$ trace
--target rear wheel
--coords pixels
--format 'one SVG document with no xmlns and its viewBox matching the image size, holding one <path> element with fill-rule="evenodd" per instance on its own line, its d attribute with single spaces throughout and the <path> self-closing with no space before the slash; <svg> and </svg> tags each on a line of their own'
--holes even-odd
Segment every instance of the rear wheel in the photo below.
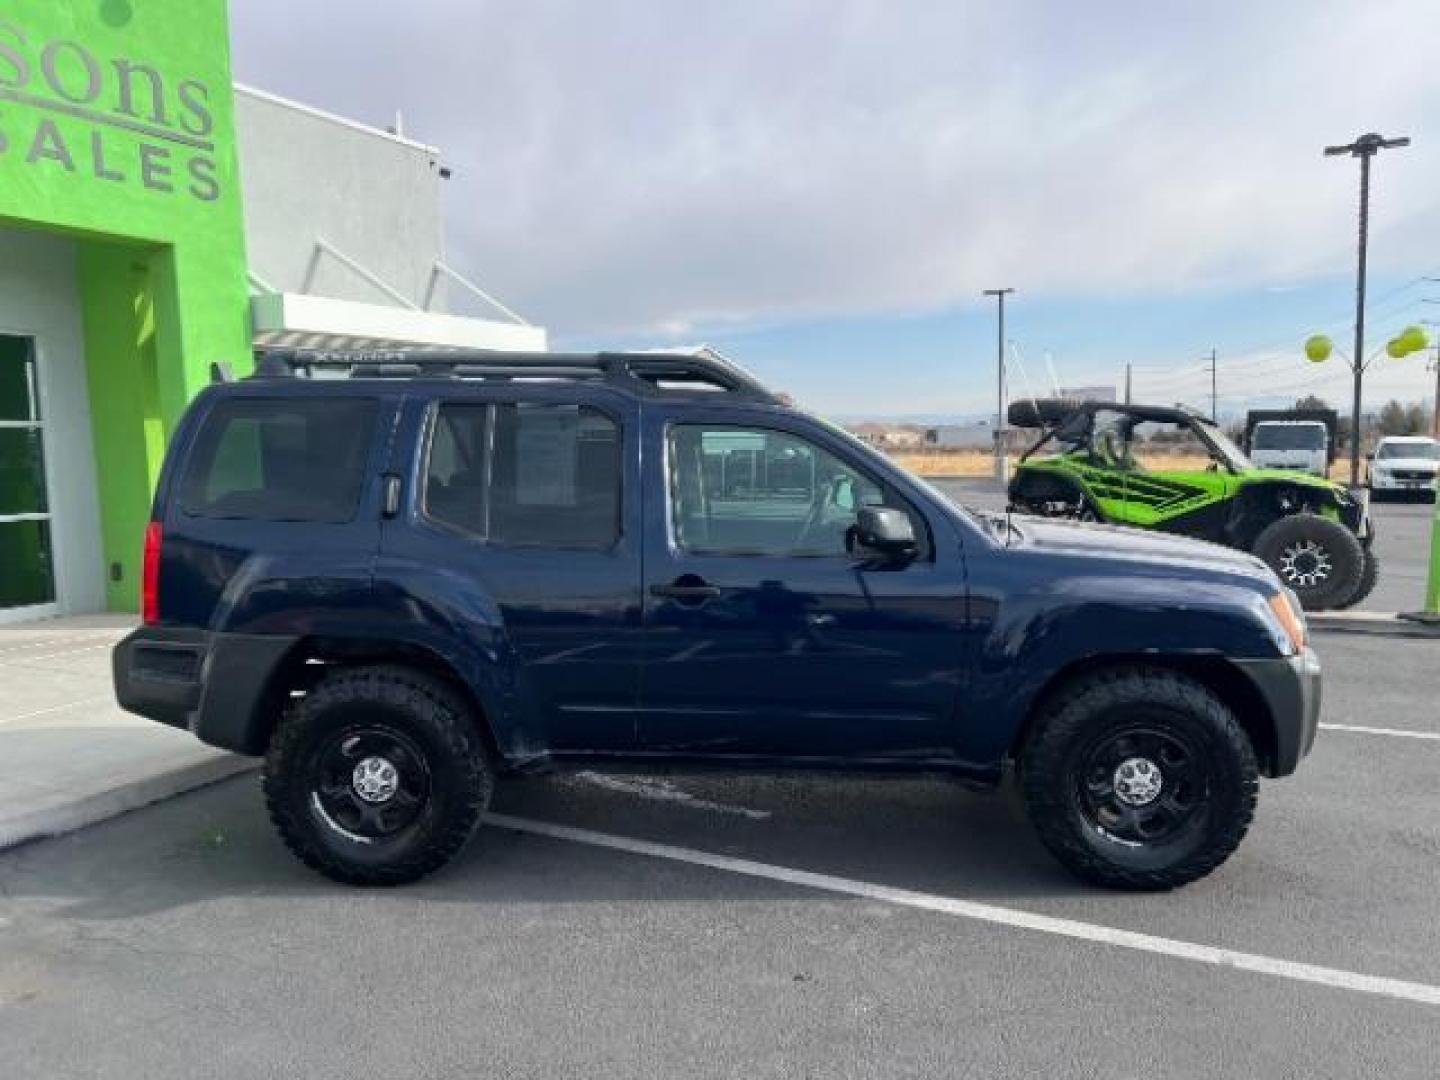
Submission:
<svg viewBox="0 0 1440 1080">
<path fill-rule="evenodd" d="M 1131 668 L 1095 674 L 1064 690 L 1042 714 L 1021 758 L 1023 791 L 1030 818 L 1042 842 L 1068 870 L 1083 879 L 1106 887 L 1161 891 L 1186 884 L 1214 871 L 1235 850 L 1252 821 L 1258 788 L 1258 766 L 1250 742 L 1231 711 L 1205 686 L 1173 672 Z"/>
<path fill-rule="evenodd" d="M 351 884 L 394 885 L 417 880 L 444 865 L 471 837 L 489 800 L 493 780 L 487 756 L 465 703 L 445 684 L 422 673 L 392 666 L 340 670 L 323 678 L 283 719 L 267 754 L 262 782 L 271 819 L 290 850 L 311 868 L 335 880 Z"/>
<path fill-rule="evenodd" d="M 1351 596 L 1340 606 L 1346 608 L 1357 606 L 1369 597 L 1377 584 L 1378 576 L 1378 560 L 1372 547 L 1364 550 L 1364 562 L 1360 580 Z"/>
<path fill-rule="evenodd" d="M 1338 522 L 1307 512 L 1282 517 L 1265 528 L 1255 540 L 1253 550 L 1297 595 L 1306 610 L 1325 610 L 1346 605 L 1361 583 L 1365 561 L 1365 552 L 1358 538 L 1348 529 Z"/>
</svg>

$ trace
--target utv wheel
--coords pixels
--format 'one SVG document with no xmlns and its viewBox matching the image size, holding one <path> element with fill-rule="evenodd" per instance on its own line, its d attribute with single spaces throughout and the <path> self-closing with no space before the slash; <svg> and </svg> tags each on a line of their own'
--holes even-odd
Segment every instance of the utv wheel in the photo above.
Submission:
<svg viewBox="0 0 1440 1080">
<path fill-rule="evenodd" d="M 1253 550 L 1298 596 L 1305 610 L 1323 610 L 1344 606 L 1360 585 L 1365 563 L 1365 552 L 1358 538 L 1342 524 L 1312 513 L 1300 513 L 1278 519 L 1263 530 L 1255 540 Z"/>
<path fill-rule="evenodd" d="M 1354 607 L 1366 600 L 1373 591 L 1378 581 L 1378 560 L 1372 547 L 1363 551 L 1364 560 L 1360 580 L 1352 594 L 1340 607 L 1345 608 Z"/>
<path fill-rule="evenodd" d="M 1172 672 L 1134 668 L 1098 673 L 1062 691 L 1044 711 L 1021 757 L 1023 794 L 1030 818 L 1042 842 L 1065 867 L 1083 880 L 1106 887 L 1136 890 L 1166 890 L 1200 879 L 1224 862 L 1240 843 L 1253 817 L 1258 787 L 1258 766 L 1250 742 L 1231 711 L 1205 686 Z"/>
<path fill-rule="evenodd" d="M 489 800 L 493 779 L 485 750 L 465 703 L 440 681 L 404 668 L 371 667 L 342 670 L 326 676 L 287 713 L 269 747 L 262 783 L 270 816 L 285 843 L 305 864 L 336 881 L 361 885 L 397 885 L 417 880 L 444 865 L 471 837 Z"/>
</svg>

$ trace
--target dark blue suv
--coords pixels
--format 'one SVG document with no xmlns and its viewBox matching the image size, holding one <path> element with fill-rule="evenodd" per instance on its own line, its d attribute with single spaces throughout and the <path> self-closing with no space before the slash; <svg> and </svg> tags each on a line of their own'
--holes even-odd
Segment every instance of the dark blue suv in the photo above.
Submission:
<svg viewBox="0 0 1440 1080">
<path fill-rule="evenodd" d="M 715 355 L 267 354 L 253 378 L 211 386 L 196 399 L 173 437 L 144 544 L 143 625 L 116 648 L 113 674 L 122 706 L 238 753 L 265 756 L 264 793 L 283 840 L 312 868 L 361 885 L 405 883 L 442 866 L 473 834 L 496 774 L 565 768 L 924 771 L 995 785 L 1013 764 L 1037 833 L 1063 864 L 1087 880 L 1119 888 L 1166 889 L 1208 874 L 1236 848 L 1253 817 L 1259 776 L 1286 776 L 1310 749 L 1317 727 L 1319 672 L 1297 601 L 1255 557 L 1191 540 L 1078 523 L 979 514 L 963 509 L 841 431 L 790 406 Z"/>
</svg>

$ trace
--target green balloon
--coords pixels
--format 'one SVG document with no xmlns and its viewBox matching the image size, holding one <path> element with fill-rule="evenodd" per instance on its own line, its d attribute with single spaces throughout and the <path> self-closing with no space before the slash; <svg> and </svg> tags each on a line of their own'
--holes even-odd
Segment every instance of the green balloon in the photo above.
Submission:
<svg viewBox="0 0 1440 1080">
<path fill-rule="evenodd" d="M 1397 337 L 1390 340 L 1387 344 L 1385 348 L 1387 355 L 1394 359 L 1402 358 L 1413 351 L 1403 337 Z"/>
<path fill-rule="evenodd" d="M 1401 332 L 1399 340 L 1405 344 L 1407 353 L 1420 351 L 1426 348 L 1429 344 L 1428 336 L 1423 328 L 1417 325 L 1410 325 Z"/>
<path fill-rule="evenodd" d="M 1333 349 L 1333 344 L 1328 336 L 1316 334 L 1308 338 L 1304 344 L 1304 351 L 1310 362 L 1317 363 L 1327 360 Z"/>
</svg>

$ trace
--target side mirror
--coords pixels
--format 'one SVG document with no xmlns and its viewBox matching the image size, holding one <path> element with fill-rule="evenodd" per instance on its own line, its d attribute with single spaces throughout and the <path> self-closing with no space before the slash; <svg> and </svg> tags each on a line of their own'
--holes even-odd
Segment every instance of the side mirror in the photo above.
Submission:
<svg viewBox="0 0 1440 1080">
<path fill-rule="evenodd" d="M 905 557 L 915 554 L 918 547 L 912 521 L 906 513 L 896 508 L 867 506 L 859 509 L 854 534 L 855 546 L 892 557 Z"/>
</svg>

